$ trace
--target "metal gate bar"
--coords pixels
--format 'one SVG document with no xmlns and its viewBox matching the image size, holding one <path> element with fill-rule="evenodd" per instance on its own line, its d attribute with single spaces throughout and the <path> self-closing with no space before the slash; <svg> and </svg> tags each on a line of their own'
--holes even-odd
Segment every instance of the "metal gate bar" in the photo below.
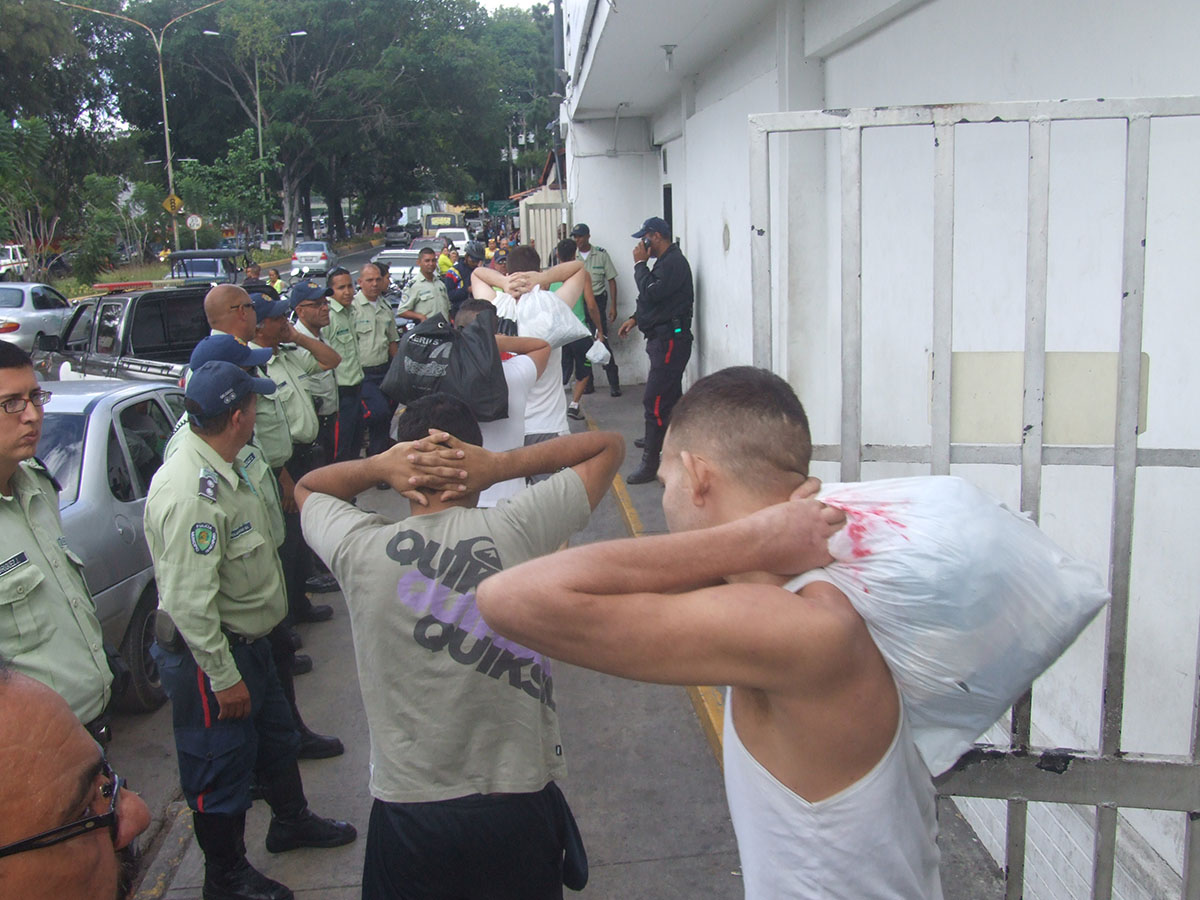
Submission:
<svg viewBox="0 0 1200 900">
<path fill-rule="evenodd" d="M 1191 759 L 1122 754 L 1121 742 L 1136 471 L 1141 466 L 1200 468 L 1200 449 L 1137 448 L 1141 378 L 1147 200 L 1151 118 L 1200 115 L 1199 97 L 962 104 L 775 113 L 750 116 L 753 364 L 772 369 L 769 135 L 818 131 L 841 134 L 842 443 L 814 447 L 813 460 L 840 461 L 843 480 L 858 480 L 863 462 L 925 463 L 933 474 L 947 473 L 952 464 L 1001 464 L 1021 466 L 1021 507 L 1037 520 L 1045 465 L 1104 466 L 1113 468 L 1114 498 L 1110 539 L 1112 600 L 1107 608 L 1101 743 L 1098 755 L 1066 750 L 1043 752 L 1029 750 L 1031 698 L 1028 694 L 1013 707 L 1010 748 L 974 750 L 938 781 L 939 793 L 1009 800 L 1006 849 L 1008 898 L 1019 898 L 1023 893 L 1026 805 L 1030 801 L 1097 806 L 1092 892 L 1094 900 L 1111 899 L 1119 807 L 1188 811 L 1183 878 L 1185 900 L 1200 900 L 1200 838 L 1200 791 L 1195 788 L 1200 769 L 1200 678 L 1194 695 Z M 1116 424 L 1113 446 L 1044 446 L 1044 416 L 1050 148 L 1052 121 L 1124 119 L 1127 130 L 1124 230 Z M 1026 122 L 1029 130 L 1028 216 L 1023 418 L 1024 431 L 1020 445 L 954 444 L 950 432 L 954 246 L 954 129 L 959 123 Z M 934 132 L 934 251 L 931 418 L 929 445 L 862 445 L 862 140 L 864 128 L 928 124 Z"/>
</svg>

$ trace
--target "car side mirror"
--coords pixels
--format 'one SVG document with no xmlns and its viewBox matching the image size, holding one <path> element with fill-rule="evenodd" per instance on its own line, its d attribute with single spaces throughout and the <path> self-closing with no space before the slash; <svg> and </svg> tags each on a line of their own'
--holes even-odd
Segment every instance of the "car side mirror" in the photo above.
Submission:
<svg viewBox="0 0 1200 900">
<path fill-rule="evenodd" d="M 60 335 L 54 334 L 40 334 L 35 337 L 34 348 L 36 350 L 45 352 L 58 353 L 62 352 L 63 343 Z"/>
</svg>

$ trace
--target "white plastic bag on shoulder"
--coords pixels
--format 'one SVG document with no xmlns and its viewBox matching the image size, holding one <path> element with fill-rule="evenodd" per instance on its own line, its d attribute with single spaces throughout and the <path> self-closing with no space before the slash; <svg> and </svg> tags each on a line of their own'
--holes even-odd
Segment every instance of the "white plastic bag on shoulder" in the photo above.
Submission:
<svg viewBox="0 0 1200 900">
<path fill-rule="evenodd" d="M 963 479 L 952 477 L 916 477 L 824 486 L 819 499 L 846 512 L 848 524 L 830 540 L 830 551 L 837 561 L 824 571 L 860 613 L 896 679 L 919 751 L 934 776 L 946 771 L 995 722 L 1070 645 L 1110 597 L 1102 577 L 1091 565 L 1072 558 L 1022 514 L 1013 512 Z"/>
<path fill-rule="evenodd" d="M 517 303 L 517 314 L 518 334 L 523 337 L 534 337 L 546 340 L 552 348 L 558 348 L 579 339 L 591 336 L 591 332 L 574 314 L 570 307 L 555 293 L 539 288 L 522 296 Z"/>
</svg>

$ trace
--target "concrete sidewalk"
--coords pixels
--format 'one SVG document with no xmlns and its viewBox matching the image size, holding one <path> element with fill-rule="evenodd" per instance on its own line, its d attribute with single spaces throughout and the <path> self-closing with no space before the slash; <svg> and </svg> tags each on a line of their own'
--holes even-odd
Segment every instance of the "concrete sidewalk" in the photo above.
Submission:
<svg viewBox="0 0 1200 900">
<path fill-rule="evenodd" d="M 605 900 L 641 898 L 734 900 L 743 896 L 736 846 L 724 798 L 719 762 L 720 691 L 640 684 L 561 664 L 555 668 L 555 684 L 569 775 L 561 785 L 574 810 L 589 853 L 592 877 L 582 896 Z M 348 751 L 339 759 L 301 762 L 305 786 L 314 811 L 355 822 L 361 834 L 355 844 L 332 850 L 304 850 L 273 857 L 263 846 L 270 811 L 259 801 L 248 815 L 247 842 L 250 860 L 266 874 L 290 886 L 300 898 L 359 898 L 365 833 L 371 800 L 367 791 L 367 728 L 359 693 L 348 619 L 340 594 L 321 598 L 335 606 L 332 622 L 302 627 L 306 650 L 315 659 L 315 672 L 296 680 L 300 706 L 311 728 L 342 737 Z M 995 865 L 951 804 L 944 801 L 940 807 L 945 900 L 984 900 L 1002 896 Z M 191 835 L 189 812 L 177 807 L 137 897 L 194 900 L 200 896 L 202 858 Z M 574 544 L 666 531 L 658 483 L 627 487 L 620 477 Z M 641 386 L 631 386 L 620 399 L 610 397 L 606 386 L 582 399 L 588 422 L 572 422 L 574 431 L 588 427 L 619 431 L 627 438 L 628 454 L 621 473 L 633 472 L 642 458 L 631 442 L 642 434 Z M 371 490 L 360 496 L 360 505 L 399 518 L 407 505 L 395 495 Z"/>
</svg>

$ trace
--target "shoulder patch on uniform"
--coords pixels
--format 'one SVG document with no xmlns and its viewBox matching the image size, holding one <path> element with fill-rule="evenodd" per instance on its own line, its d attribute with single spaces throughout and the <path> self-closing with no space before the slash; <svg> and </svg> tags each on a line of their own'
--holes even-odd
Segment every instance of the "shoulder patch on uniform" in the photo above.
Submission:
<svg viewBox="0 0 1200 900">
<path fill-rule="evenodd" d="M 206 555 L 211 552 L 216 542 L 215 527 L 210 523 L 198 523 L 193 524 L 190 534 L 190 540 L 194 551 L 199 554 Z"/>
<path fill-rule="evenodd" d="M 198 495 L 210 501 L 215 502 L 217 494 L 217 478 L 216 473 L 211 470 L 203 467 L 200 472 L 198 486 Z"/>
<path fill-rule="evenodd" d="M 28 562 L 28 558 L 26 552 L 20 552 L 14 556 L 0 563 L 0 576 L 6 575 L 11 571 Z"/>
<path fill-rule="evenodd" d="M 592 250 L 601 252 L 602 254 L 608 252 L 602 247 L 598 245 L 593 245 Z"/>
<path fill-rule="evenodd" d="M 30 463 L 30 467 L 48 480 L 51 484 L 56 492 L 61 492 L 61 485 L 56 479 L 42 460 L 35 456 Z"/>
</svg>

